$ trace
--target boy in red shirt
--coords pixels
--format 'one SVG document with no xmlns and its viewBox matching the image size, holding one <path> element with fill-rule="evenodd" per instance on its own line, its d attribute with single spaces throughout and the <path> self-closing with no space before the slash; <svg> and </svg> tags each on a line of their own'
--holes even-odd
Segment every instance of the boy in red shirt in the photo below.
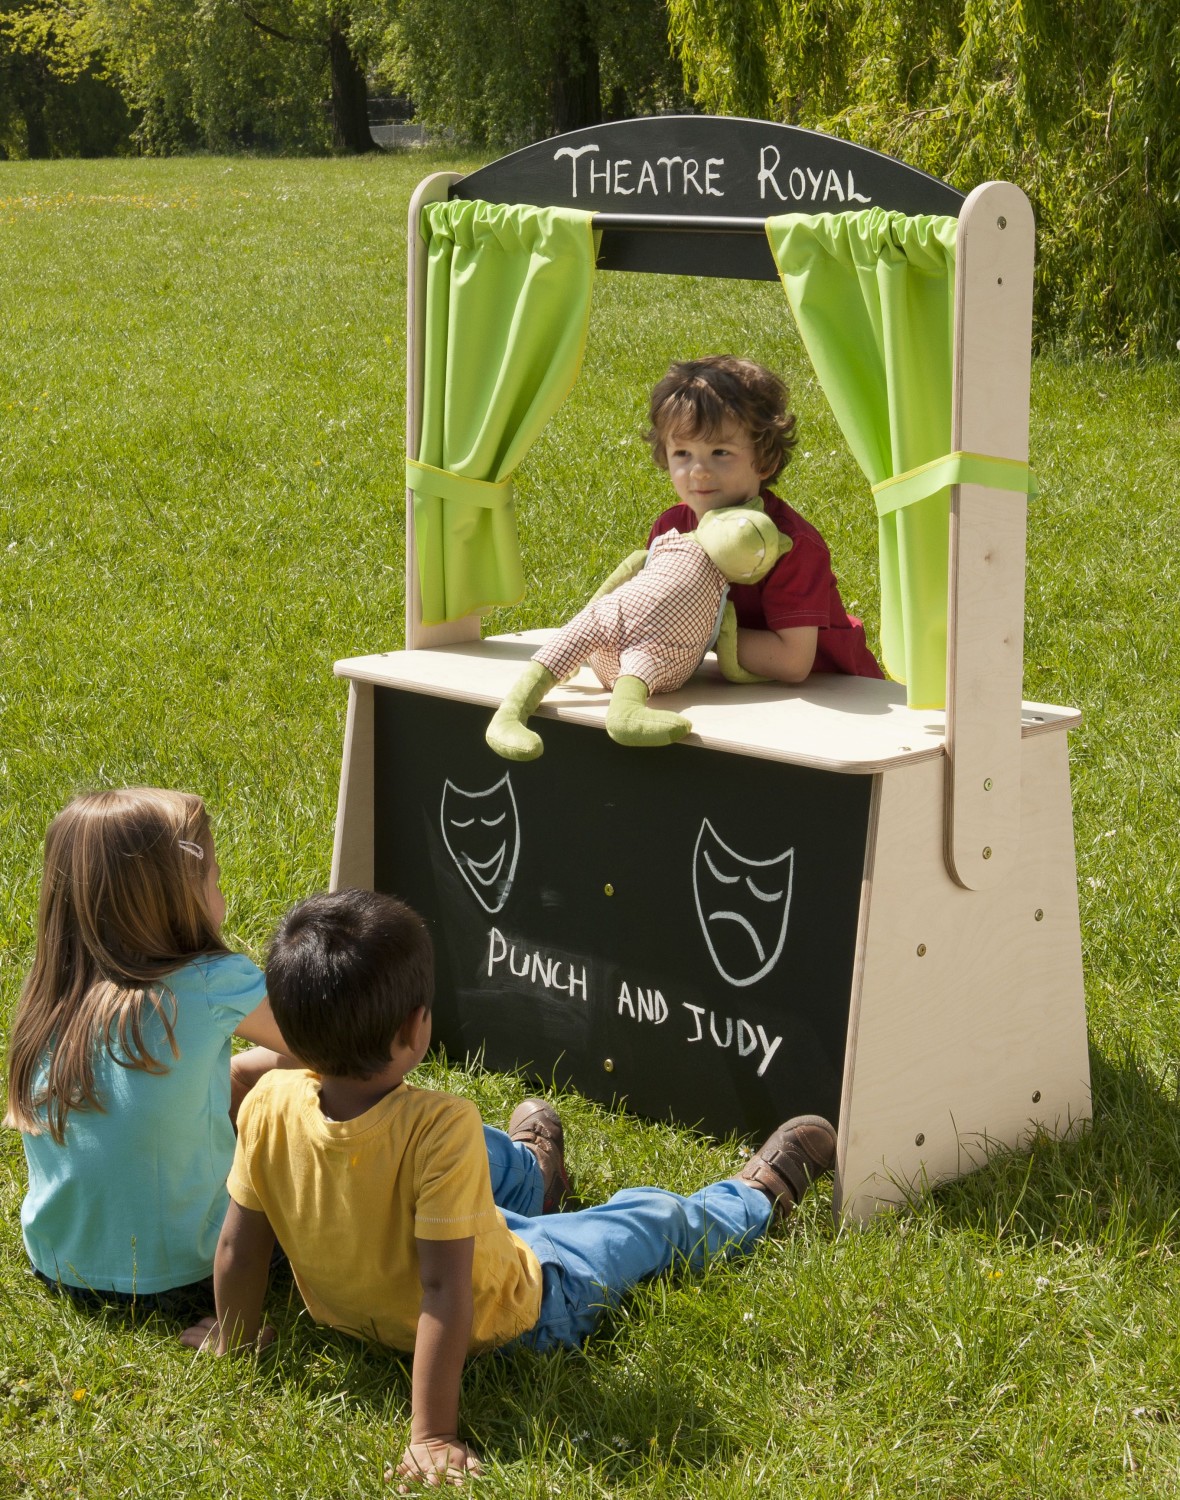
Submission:
<svg viewBox="0 0 1180 1500">
<path fill-rule="evenodd" d="M 653 524 L 647 545 L 666 531 L 691 532 L 706 512 L 761 496 L 766 512 L 794 545 L 760 584 L 732 586 L 717 652 L 725 675 L 738 682 L 769 679 L 797 683 L 815 672 L 836 672 L 875 678 L 884 676 L 867 644 L 862 623 L 844 610 L 827 546 L 818 530 L 765 486 L 782 473 L 795 443 L 795 415 L 787 411 L 788 391 L 780 378 L 755 362 L 726 355 L 674 363 L 651 394 L 649 439 L 655 464 L 667 470 L 680 502 L 664 511 Z"/>
</svg>

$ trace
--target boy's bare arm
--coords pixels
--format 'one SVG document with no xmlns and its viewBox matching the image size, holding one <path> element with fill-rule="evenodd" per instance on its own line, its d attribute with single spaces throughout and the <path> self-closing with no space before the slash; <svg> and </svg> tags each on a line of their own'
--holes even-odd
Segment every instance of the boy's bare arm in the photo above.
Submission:
<svg viewBox="0 0 1180 1500">
<path fill-rule="evenodd" d="M 473 1452 L 457 1436 L 461 1375 L 470 1340 L 473 1315 L 472 1271 L 474 1252 L 474 1237 L 457 1240 L 417 1240 L 422 1297 L 414 1350 L 412 1385 L 411 1438 L 398 1469 L 399 1477 L 458 1483 L 466 1473 L 478 1473 L 481 1465 Z"/>
<path fill-rule="evenodd" d="M 180 1335 L 180 1342 L 191 1348 L 223 1354 L 240 1347 L 264 1347 L 274 1339 L 273 1328 L 261 1328 L 261 1311 L 267 1285 L 275 1235 L 265 1214 L 243 1208 L 231 1199 L 215 1253 L 214 1283 L 218 1318 L 203 1318 Z"/>
<path fill-rule="evenodd" d="M 244 1208 L 231 1199 L 215 1253 L 214 1281 L 217 1316 L 217 1353 L 223 1354 L 236 1347 L 253 1345 L 259 1340 L 262 1312 L 275 1236 L 265 1213 Z"/>
<path fill-rule="evenodd" d="M 816 627 L 795 627 L 776 631 L 739 628 L 737 634 L 737 657 L 742 668 L 760 677 L 791 683 L 804 681 L 813 669 L 819 633 Z"/>
</svg>

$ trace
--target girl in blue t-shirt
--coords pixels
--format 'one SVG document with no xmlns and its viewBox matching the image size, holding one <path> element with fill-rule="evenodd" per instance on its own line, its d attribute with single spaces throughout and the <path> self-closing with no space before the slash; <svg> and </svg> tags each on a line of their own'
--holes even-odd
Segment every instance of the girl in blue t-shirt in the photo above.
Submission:
<svg viewBox="0 0 1180 1500">
<path fill-rule="evenodd" d="M 137 1300 L 180 1311 L 210 1298 L 214 1250 L 227 1205 L 226 1180 L 235 1147 L 231 1113 L 258 1076 L 285 1060 L 258 966 L 227 949 L 219 933 L 226 912 L 209 820 L 200 797 L 172 791 L 136 787 L 79 795 L 53 820 L 47 833 L 34 962 L 19 1001 L 8 1048 L 8 1124 L 22 1131 L 30 1185 L 20 1213 L 25 1246 L 38 1276 L 81 1302 Z M 262 1045 L 231 1057 L 233 1034 Z"/>
</svg>

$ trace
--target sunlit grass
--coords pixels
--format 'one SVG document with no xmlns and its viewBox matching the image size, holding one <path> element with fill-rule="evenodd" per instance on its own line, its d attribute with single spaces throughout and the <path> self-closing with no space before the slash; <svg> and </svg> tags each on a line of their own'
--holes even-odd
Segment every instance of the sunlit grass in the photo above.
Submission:
<svg viewBox="0 0 1180 1500">
<path fill-rule="evenodd" d="M 1044 1142 L 859 1233 L 835 1233 L 826 1192 L 744 1267 L 641 1291 L 584 1355 L 477 1361 L 466 1378 L 465 1428 L 490 1462 L 487 1495 L 1171 1496 L 1180 1466 L 1180 1340 L 1175 1336 L 1180 1152 L 1176 805 L 1180 799 L 1174 607 L 1180 587 L 1173 495 L 1180 464 L 1180 371 L 1041 362 L 1034 367 L 1032 457 L 1041 488 L 1030 519 L 1025 694 L 1085 711 L 1071 739 L 1079 878 L 1095 1085 L 1095 1129 L 1071 1147 Z M 346 698 L 332 661 L 401 644 L 403 596 L 404 217 L 411 187 L 441 162 L 417 157 L 360 162 L 202 161 L 0 164 L 0 1017 L 8 1019 L 30 954 L 40 841 L 50 817 L 79 787 L 144 780 L 203 792 L 215 813 L 233 940 L 257 955 L 280 910 L 327 881 Z M 0 1143 L 0 1495 L 373 1496 L 405 1435 L 410 1377 L 403 1360 L 312 1327 L 285 1282 L 272 1299 L 281 1342 L 257 1364 L 193 1360 L 163 1325 L 84 1316 L 47 1298 L 26 1273 L 18 1222 L 24 1175 L 18 1141 Z M 518 488 L 529 592 L 493 629 L 557 623 L 639 539 L 667 493 L 642 440 L 646 392 L 670 359 L 723 349 L 751 354 L 787 374 L 800 416 L 800 446 L 781 488 L 829 537 L 846 601 L 877 631 L 876 539 L 871 503 L 805 360 L 776 287 L 600 276 L 583 380 L 526 463 Z M 734 1169 L 738 1147 L 623 1119 L 571 1095 L 563 1102 L 578 1190 L 589 1200 L 644 1177 L 684 1189 Z M 519 1081 L 432 1063 L 427 1077 L 470 1095 L 501 1124 L 520 1095 Z"/>
</svg>

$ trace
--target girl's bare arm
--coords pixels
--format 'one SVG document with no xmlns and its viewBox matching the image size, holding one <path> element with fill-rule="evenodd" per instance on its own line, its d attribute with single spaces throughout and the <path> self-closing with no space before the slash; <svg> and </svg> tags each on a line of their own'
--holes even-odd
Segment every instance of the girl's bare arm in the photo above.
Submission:
<svg viewBox="0 0 1180 1500">
<path fill-rule="evenodd" d="M 280 1054 L 289 1054 L 289 1050 L 274 1018 L 268 999 L 264 999 L 257 1007 L 242 1018 L 235 1030 L 235 1035 Z"/>
</svg>

